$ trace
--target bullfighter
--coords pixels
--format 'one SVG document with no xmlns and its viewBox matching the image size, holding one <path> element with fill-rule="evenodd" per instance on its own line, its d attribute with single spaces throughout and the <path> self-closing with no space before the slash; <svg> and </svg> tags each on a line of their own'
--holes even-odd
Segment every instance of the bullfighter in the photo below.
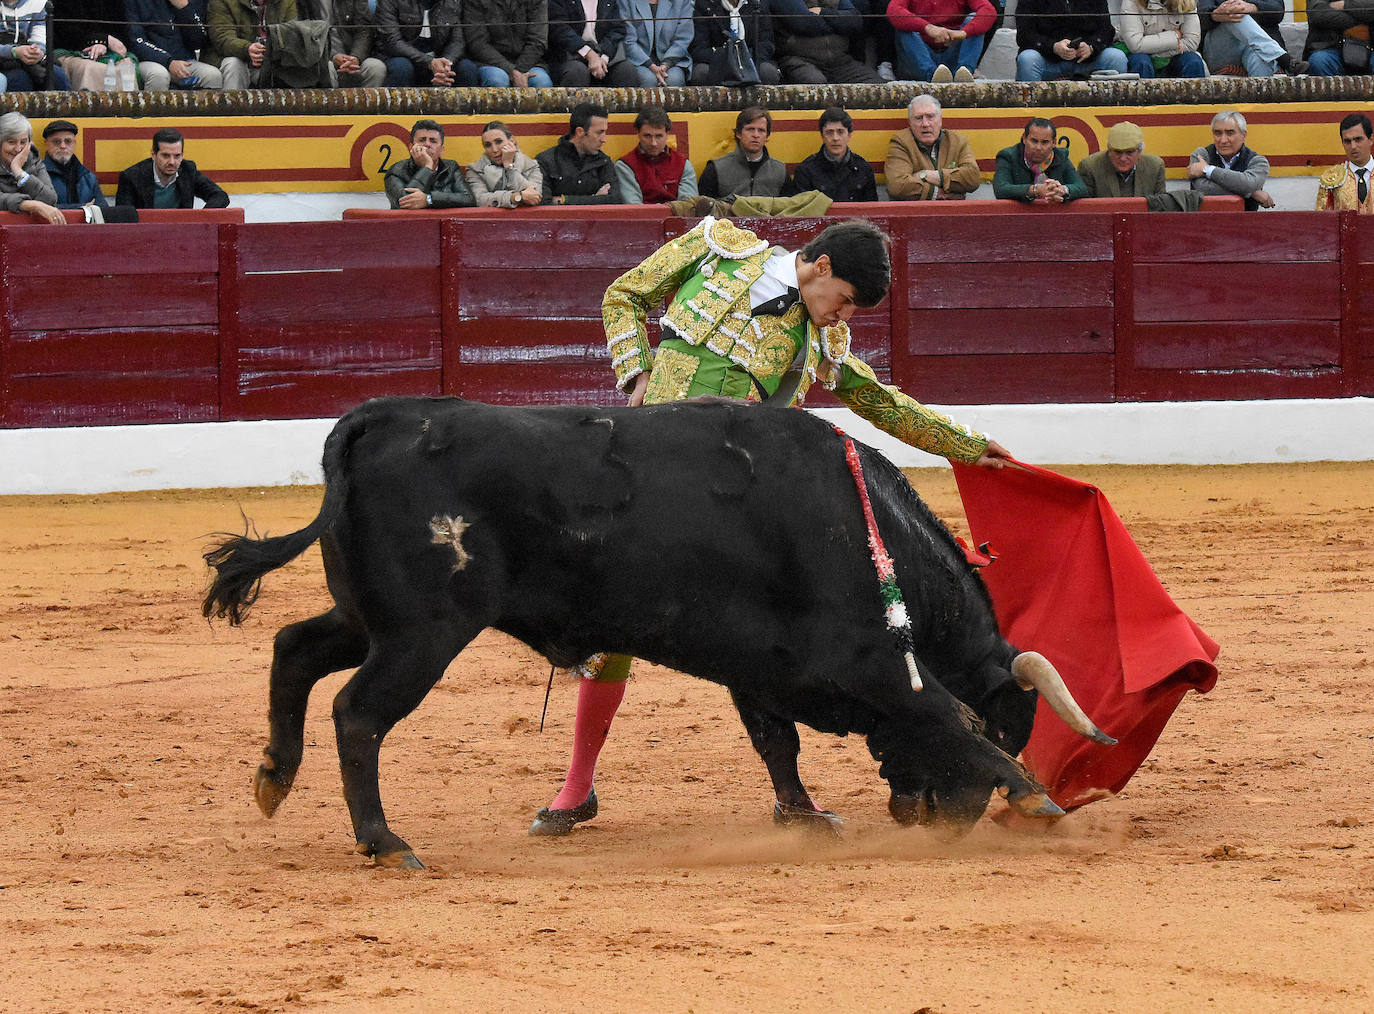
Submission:
<svg viewBox="0 0 1374 1014">
<path fill-rule="evenodd" d="M 730 222 L 707 217 L 691 231 L 673 240 L 613 282 L 603 298 L 603 318 L 616 384 L 634 406 L 709 396 L 799 407 L 816 381 L 859 416 L 913 447 L 960 462 L 1000 468 L 1011 455 L 998 443 L 919 404 L 892 385 L 881 384 L 870 367 L 852 352 L 848 320 L 857 308 L 878 305 L 891 285 L 887 237 L 868 221 L 847 221 L 830 226 L 798 252 L 775 247 Z M 623 695 L 632 659 L 598 652 L 577 668 L 581 676 L 571 765 L 563 787 L 551 803 L 539 811 L 529 831 L 534 835 L 559 836 L 597 815 L 598 803 L 592 783 L 597 759 Z M 780 801 L 774 808 L 779 824 L 834 816 L 813 807 L 784 806 Z M 668 297 L 658 349 L 650 349 L 647 316 Z"/>
</svg>

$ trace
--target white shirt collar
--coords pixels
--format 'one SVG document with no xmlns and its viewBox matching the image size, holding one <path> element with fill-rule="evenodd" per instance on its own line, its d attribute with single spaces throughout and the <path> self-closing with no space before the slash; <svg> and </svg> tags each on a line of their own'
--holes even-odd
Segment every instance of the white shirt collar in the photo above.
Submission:
<svg viewBox="0 0 1374 1014">
<path fill-rule="evenodd" d="M 1369 173 L 1374 173 L 1374 155 L 1372 155 L 1370 159 L 1363 165 L 1358 165 L 1348 162 L 1349 171 L 1353 172 L 1363 168 Z"/>
</svg>

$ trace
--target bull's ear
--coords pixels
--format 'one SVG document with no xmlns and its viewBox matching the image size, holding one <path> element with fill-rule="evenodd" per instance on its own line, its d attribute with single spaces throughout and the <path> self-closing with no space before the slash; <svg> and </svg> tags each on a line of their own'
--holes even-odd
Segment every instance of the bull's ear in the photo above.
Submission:
<svg viewBox="0 0 1374 1014">
<path fill-rule="evenodd" d="M 985 699 L 983 713 L 986 737 L 1006 753 L 1014 757 L 1018 755 L 1029 740 L 1034 721 L 1038 695 L 1034 690 L 1022 690 L 1015 680 L 1008 674 L 1007 679 L 996 687 Z"/>
</svg>

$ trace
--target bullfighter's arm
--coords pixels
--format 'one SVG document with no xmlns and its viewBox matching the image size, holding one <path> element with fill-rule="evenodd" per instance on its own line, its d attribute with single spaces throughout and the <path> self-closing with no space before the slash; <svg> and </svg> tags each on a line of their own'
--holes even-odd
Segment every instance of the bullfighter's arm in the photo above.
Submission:
<svg viewBox="0 0 1374 1014">
<path fill-rule="evenodd" d="M 988 438 L 918 403 L 895 387 L 879 382 L 870 367 L 851 354 L 842 363 L 834 393 L 844 404 L 858 415 L 901 441 L 926 452 L 964 463 L 975 463 L 988 448 Z"/>
<path fill-rule="evenodd" d="M 701 263 L 712 254 L 738 256 L 747 248 L 757 244 L 753 235 L 726 222 L 707 218 L 692 230 L 665 245 L 648 258 L 616 279 L 608 288 L 603 299 L 603 321 L 618 389 L 627 390 L 636 376 L 652 369 L 653 359 L 647 332 L 648 315 L 695 272 Z M 707 242 L 708 227 L 715 245 Z"/>
</svg>

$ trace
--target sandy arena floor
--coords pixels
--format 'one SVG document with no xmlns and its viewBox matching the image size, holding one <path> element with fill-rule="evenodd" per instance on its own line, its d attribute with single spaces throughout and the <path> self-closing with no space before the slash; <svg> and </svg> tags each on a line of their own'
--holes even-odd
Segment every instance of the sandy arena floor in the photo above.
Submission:
<svg viewBox="0 0 1374 1014">
<path fill-rule="evenodd" d="M 1374 465 L 1068 469 L 1102 486 L 1177 599 L 1224 647 L 1214 693 L 1186 698 L 1148 764 L 1120 796 L 1075 813 L 1044 834 L 1009 831 L 986 818 L 961 841 L 894 825 L 886 814 L 887 790 L 862 742 L 803 733 L 803 774 L 819 801 L 847 817 L 844 842 L 825 846 L 772 827 L 768 780 L 721 688 L 648 666 L 633 681 L 597 778 L 603 815 L 567 840 L 531 840 L 525 827 L 562 779 L 576 690 L 568 678 L 555 684 L 547 731 L 537 731 L 548 666 L 520 644 L 486 633 L 383 747 L 382 789 L 391 824 L 432 868 L 418 873 L 379 871 L 355 853 L 340 788 L 329 702 L 344 676 L 322 682 L 310 705 L 305 762 L 293 793 L 272 822 L 259 815 L 248 784 L 266 737 L 266 689 L 272 637 L 279 626 L 325 608 L 318 550 L 271 577 L 247 628 L 208 627 L 197 611 L 207 576 L 199 558 L 204 533 L 237 527 L 239 505 L 266 531 L 285 533 L 315 515 L 318 488 L 0 500 L 0 739 L 0 806 L 11 834 L 0 869 L 0 918 L 8 953 L 0 968 L 0 1011 L 388 1011 L 477 1010 L 1093 1012 L 1374 1011 L 1374 811 L 1369 796 L 1374 754 Z M 928 470 L 912 477 L 943 517 L 959 516 L 949 473 Z"/>
</svg>

